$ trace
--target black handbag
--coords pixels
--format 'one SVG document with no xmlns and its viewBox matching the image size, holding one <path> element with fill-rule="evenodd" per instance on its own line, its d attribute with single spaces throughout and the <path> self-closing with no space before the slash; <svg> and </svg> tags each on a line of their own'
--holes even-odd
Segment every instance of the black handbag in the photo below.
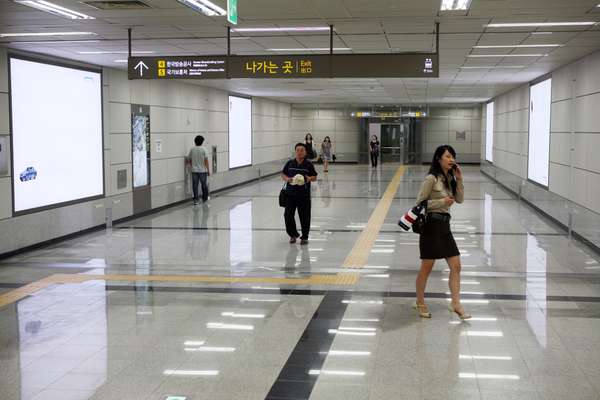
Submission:
<svg viewBox="0 0 600 400">
<path fill-rule="evenodd" d="M 415 221 L 412 225 L 412 231 L 417 234 L 422 234 L 424 231 L 425 225 L 427 221 L 426 214 L 427 216 L 427 200 L 425 200 L 419 204 L 422 206 L 422 210 L 417 217 Z"/>
<path fill-rule="evenodd" d="M 279 206 L 282 207 L 286 207 L 287 203 L 287 197 L 286 190 L 287 182 L 282 188 L 279 194 Z"/>
</svg>

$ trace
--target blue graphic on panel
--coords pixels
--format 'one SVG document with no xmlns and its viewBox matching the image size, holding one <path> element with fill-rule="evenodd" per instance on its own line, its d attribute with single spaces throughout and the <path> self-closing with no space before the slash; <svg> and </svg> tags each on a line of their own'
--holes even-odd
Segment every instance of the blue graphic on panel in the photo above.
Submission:
<svg viewBox="0 0 600 400">
<path fill-rule="evenodd" d="M 20 179 L 22 182 L 36 179 L 37 175 L 37 171 L 32 167 L 27 167 L 25 171 L 20 174 Z"/>
</svg>

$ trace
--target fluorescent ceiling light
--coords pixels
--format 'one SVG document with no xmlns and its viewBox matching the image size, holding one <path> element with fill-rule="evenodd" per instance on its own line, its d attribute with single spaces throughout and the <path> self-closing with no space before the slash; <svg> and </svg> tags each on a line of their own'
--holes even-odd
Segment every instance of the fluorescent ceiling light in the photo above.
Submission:
<svg viewBox="0 0 600 400">
<path fill-rule="evenodd" d="M 186 346 L 201 346 L 205 344 L 205 341 L 185 341 L 184 344 Z"/>
<path fill-rule="evenodd" d="M 290 31 L 288 32 L 309 31 L 328 31 L 331 29 L 328 27 L 266 27 L 262 28 L 256 27 L 258 28 L 237 28 L 231 29 L 231 31 L 238 32 L 285 32 Z"/>
<path fill-rule="evenodd" d="M 364 376 L 366 372 L 358 371 L 351 371 L 329 370 L 309 370 L 308 374 L 311 375 L 330 375 L 351 376 Z"/>
<path fill-rule="evenodd" d="M 553 34 L 553 32 L 545 31 L 541 31 L 539 32 L 531 32 L 531 35 L 549 35 Z"/>
<path fill-rule="evenodd" d="M 550 22 L 528 23 L 493 23 L 484 25 L 485 27 L 494 28 L 519 27 L 549 27 L 572 26 L 590 26 L 598 23 L 594 21 L 586 21 L 584 22 Z"/>
<path fill-rule="evenodd" d="M 15 0 L 16 3 L 34 8 L 43 11 L 59 16 L 64 17 L 70 19 L 96 19 L 90 16 L 55 4 L 44 0 Z"/>
<path fill-rule="evenodd" d="M 109 54 L 128 54 L 128 51 L 79 51 L 78 54 L 92 55 Z M 154 51 L 132 51 L 132 54 L 153 54 L 156 52 Z"/>
<path fill-rule="evenodd" d="M 458 359 L 484 360 L 491 360 L 504 361 L 508 361 L 512 360 L 512 357 L 508 356 L 494 356 L 474 355 L 465 355 L 461 354 Z"/>
<path fill-rule="evenodd" d="M 341 325 L 338 329 L 341 331 L 363 331 L 372 332 L 376 331 L 376 328 L 368 327 L 341 327 Z"/>
<path fill-rule="evenodd" d="M 213 329 L 218 329 L 239 330 L 253 330 L 255 326 L 251 325 L 227 324 L 219 323 L 208 323 L 206 328 Z"/>
<path fill-rule="evenodd" d="M 328 352 L 322 352 L 322 354 L 325 354 L 337 356 L 367 356 L 371 355 L 371 351 L 351 351 L 335 350 L 331 350 Z"/>
<path fill-rule="evenodd" d="M 483 337 L 503 337 L 503 332 L 501 331 L 466 331 L 462 332 L 463 337 L 464 336 Z"/>
<path fill-rule="evenodd" d="M 459 373 L 459 378 L 468 379 L 499 379 L 514 380 L 518 380 L 521 378 L 517 375 L 513 375 L 493 374 L 489 374 L 467 373 Z"/>
<path fill-rule="evenodd" d="M 336 329 L 329 329 L 328 332 L 330 334 L 342 335 L 355 336 L 376 336 L 376 332 L 366 332 L 346 331 L 340 331 Z"/>
<path fill-rule="evenodd" d="M 54 36 L 66 36 L 89 35 L 97 35 L 96 33 L 90 32 L 28 32 L 24 33 L 0 33 L 0 37 L 33 37 Z"/>
<path fill-rule="evenodd" d="M 345 318 L 341 321 L 354 322 L 378 322 L 381 320 L 377 318 Z"/>
<path fill-rule="evenodd" d="M 163 372 L 164 375 L 170 375 L 191 376 L 215 376 L 219 374 L 219 370 L 174 370 L 168 369 Z"/>
<path fill-rule="evenodd" d="M 129 61 L 126 59 L 116 59 L 118 60 L 114 60 L 113 62 L 118 63 L 126 63 Z"/>
<path fill-rule="evenodd" d="M 452 11 L 465 10 L 469 9 L 470 4 L 472 0 L 442 0 L 440 8 L 441 11 Z"/>
<path fill-rule="evenodd" d="M 222 312 L 221 315 L 223 316 L 237 318 L 251 318 L 258 319 L 265 318 L 265 314 L 243 314 L 232 312 Z M 274 289 L 280 289 L 278 288 L 271 288 Z"/>
<path fill-rule="evenodd" d="M 271 49 L 267 49 L 267 51 L 274 51 L 278 52 L 289 51 L 330 51 L 330 48 L 269 48 Z M 333 48 L 334 51 L 348 51 L 352 50 L 352 48 Z"/>
<path fill-rule="evenodd" d="M 540 57 L 547 56 L 547 54 L 507 54 L 501 55 L 497 54 L 493 55 L 474 55 L 472 54 L 467 56 L 470 58 L 484 58 L 497 57 L 495 58 L 502 57 Z"/>
<path fill-rule="evenodd" d="M 185 348 L 185 351 L 190 352 L 233 352 L 237 349 L 233 347 L 214 347 L 202 346 L 204 347 L 192 348 Z"/>
<path fill-rule="evenodd" d="M 481 45 L 473 46 L 473 48 L 480 49 L 502 48 L 528 48 L 549 47 L 562 47 L 565 45 L 561 44 L 533 44 L 531 45 Z"/>
<path fill-rule="evenodd" d="M 70 44 L 77 43 L 75 44 L 84 43 L 98 43 L 101 41 L 99 40 L 75 40 L 53 41 L 41 40 L 39 41 L 14 41 L 10 43 L 15 44 Z"/>
<path fill-rule="evenodd" d="M 223 16 L 227 14 L 226 10 L 211 2 L 207 0 L 176 0 L 179 2 L 205 15 L 210 16 Z"/>
</svg>

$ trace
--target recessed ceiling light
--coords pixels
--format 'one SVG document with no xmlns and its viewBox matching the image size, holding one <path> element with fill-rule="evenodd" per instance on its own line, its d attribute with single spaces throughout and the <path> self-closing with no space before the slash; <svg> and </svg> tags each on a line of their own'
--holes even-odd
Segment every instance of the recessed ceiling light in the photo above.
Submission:
<svg viewBox="0 0 600 400">
<path fill-rule="evenodd" d="M 98 43 L 101 41 L 99 40 L 65 40 L 55 41 L 41 40 L 39 41 L 13 41 L 9 43 L 14 44 L 69 44 L 78 43 L 76 44 L 83 43 Z"/>
<path fill-rule="evenodd" d="M 275 51 L 279 52 L 290 51 L 330 51 L 330 48 L 269 48 L 271 49 L 267 49 L 267 51 Z M 334 51 L 348 51 L 352 50 L 352 48 L 333 48 Z"/>
<path fill-rule="evenodd" d="M 481 45 L 473 46 L 473 48 L 480 49 L 502 48 L 527 48 L 548 47 L 562 47 L 565 45 L 559 44 L 533 44 L 531 45 Z"/>
<path fill-rule="evenodd" d="M 16 3 L 27 6 L 59 16 L 64 17 L 70 19 L 95 19 L 95 18 L 85 14 L 66 8 L 44 0 L 15 0 Z"/>
<path fill-rule="evenodd" d="M 223 16 L 227 14 L 226 10 L 211 2 L 207 0 L 176 0 L 179 2 L 191 8 L 196 11 L 208 16 Z"/>
<path fill-rule="evenodd" d="M 474 55 L 472 54 L 467 56 L 470 58 L 479 58 L 500 57 L 538 57 L 547 56 L 547 54 L 507 54 L 501 55 L 497 54 L 493 55 Z"/>
<path fill-rule="evenodd" d="M 442 0 L 440 8 L 441 11 L 454 11 L 465 10 L 469 9 L 471 1 L 472 0 Z"/>
<path fill-rule="evenodd" d="M 583 21 L 581 22 L 544 22 L 522 23 L 493 23 L 484 25 L 485 27 L 494 28 L 519 27 L 540 27 L 563 26 L 590 26 L 598 23 L 594 21 Z"/>
<path fill-rule="evenodd" d="M 128 51 L 79 51 L 78 54 L 92 55 L 107 54 L 128 54 Z M 156 52 L 154 51 L 133 51 L 132 54 L 153 54 Z"/>
<path fill-rule="evenodd" d="M 27 32 L 23 33 L 0 33 L 0 37 L 32 37 L 53 36 L 66 36 L 89 35 L 97 35 L 96 33 L 90 32 Z"/>
<path fill-rule="evenodd" d="M 230 30 L 236 32 L 284 32 L 288 31 L 292 32 L 303 31 L 328 31 L 331 29 L 328 27 L 265 27 L 263 28 L 237 28 Z"/>
</svg>

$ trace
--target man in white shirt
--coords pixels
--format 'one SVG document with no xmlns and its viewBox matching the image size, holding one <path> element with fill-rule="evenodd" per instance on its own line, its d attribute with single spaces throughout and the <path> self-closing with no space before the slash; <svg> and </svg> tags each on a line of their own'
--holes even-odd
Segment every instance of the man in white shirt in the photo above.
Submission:
<svg viewBox="0 0 600 400">
<path fill-rule="evenodd" d="M 197 135 L 194 140 L 195 146 L 190 151 L 187 158 L 188 162 L 191 166 L 192 178 L 192 186 L 195 206 L 199 203 L 199 197 L 198 186 L 201 185 L 203 203 L 207 203 L 209 194 L 207 179 L 209 175 L 209 165 L 206 151 L 202 146 L 204 140 L 203 136 Z"/>
</svg>

